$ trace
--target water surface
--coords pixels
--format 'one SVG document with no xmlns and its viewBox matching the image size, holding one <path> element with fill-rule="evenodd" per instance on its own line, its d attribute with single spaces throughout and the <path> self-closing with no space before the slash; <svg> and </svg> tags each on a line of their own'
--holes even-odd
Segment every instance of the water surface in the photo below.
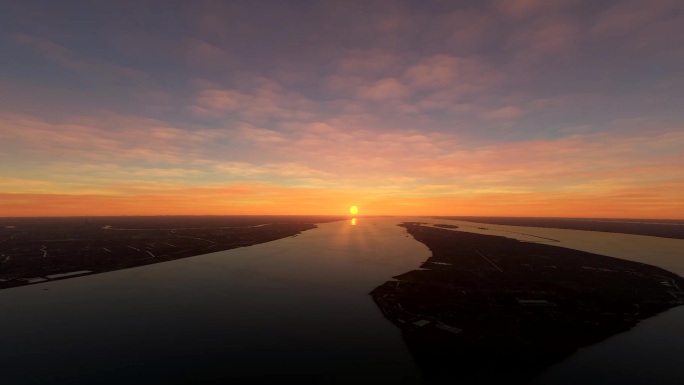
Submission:
<svg viewBox="0 0 684 385">
<path fill-rule="evenodd" d="M 247 383 L 419 383 L 420 377 L 398 329 L 383 317 L 368 293 L 391 277 L 418 268 L 430 255 L 428 248 L 407 235 L 397 224 L 414 218 L 360 218 L 354 221 L 327 223 L 297 236 L 262 244 L 153 265 L 0 291 L 0 313 L 2 382 L 14 384 L 44 383 L 97 384 L 190 383 L 205 380 L 219 380 Z M 637 383 L 674 384 L 684 377 L 684 307 L 678 307 L 646 321 L 630 331 L 584 349 L 541 374 L 537 381 L 544 384 L 604 383 Z M 457 224 L 462 230 L 539 242 L 648 263 L 684 276 L 684 240 L 571 230 L 480 224 L 453 220 L 418 218 L 424 222 Z"/>
<path fill-rule="evenodd" d="M 367 293 L 392 276 L 414 268 L 429 256 L 428 248 L 410 238 L 391 220 L 359 219 L 353 227 L 349 221 L 323 224 L 298 236 L 240 249 L 236 249 L 160 264 L 0 291 L 0 328 L 3 342 L 0 348 L 3 382 L 15 384 L 36 383 L 178 383 L 217 379 L 241 382 L 353 383 L 362 379 L 379 383 L 419 383 L 419 375 L 397 329 L 386 321 Z"/>
</svg>

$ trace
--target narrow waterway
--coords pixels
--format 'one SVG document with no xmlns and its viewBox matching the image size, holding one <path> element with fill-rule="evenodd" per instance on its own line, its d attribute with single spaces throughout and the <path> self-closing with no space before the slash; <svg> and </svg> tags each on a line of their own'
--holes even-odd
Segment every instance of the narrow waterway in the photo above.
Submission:
<svg viewBox="0 0 684 385">
<path fill-rule="evenodd" d="M 207 380 L 232 381 L 236 383 L 357 383 L 362 380 L 379 383 L 418 383 L 420 377 L 397 329 L 386 320 L 367 293 L 392 276 L 413 269 L 429 257 L 429 249 L 409 237 L 390 219 L 358 219 L 353 226 L 350 221 L 322 224 L 297 236 L 263 244 L 154 265 L 0 291 L 0 329 L 2 333 L 0 356 L 3 383 L 20 384 L 36 383 L 107 384 L 192 383 Z"/>
</svg>

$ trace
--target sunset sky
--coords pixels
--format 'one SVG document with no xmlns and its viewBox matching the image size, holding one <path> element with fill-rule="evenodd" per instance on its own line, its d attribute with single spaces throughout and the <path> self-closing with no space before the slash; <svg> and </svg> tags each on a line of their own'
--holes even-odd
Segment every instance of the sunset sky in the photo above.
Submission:
<svg viewBox="0 0 684 385">
<path fill-rule="evenodd" d="M 621 1 L 539 0 L 474 1 L 261 1 L 26 1 L 6 2 L 0 17 L 0 216 L 220 214 L 344 214 L 355 204 L 363 215 L 388 214 L 668 218 L 684 218 L 684 2 L 680 0 Z"/>
</svg>

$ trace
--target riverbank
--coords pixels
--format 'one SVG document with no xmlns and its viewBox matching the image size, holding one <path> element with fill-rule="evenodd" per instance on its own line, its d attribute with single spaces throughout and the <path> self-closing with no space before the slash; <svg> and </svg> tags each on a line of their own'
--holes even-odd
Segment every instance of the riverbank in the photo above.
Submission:
<svg viewBox="0 0 684 385">
<path fill-rule="evenodd" d="M 339 217 L 272 216 L 268 217 L 240 216 L 231 217 L 199 216 L 184 217 L 94 217 L 72 218 L 2 218 L 8 224 L 0 228 L 0 289 L 40 283 L 164 262 L 220 251 L 249 246 L 298 235 L 305 231 L 316 228 L 316 224 L 343 219 Z"/>
</svg>

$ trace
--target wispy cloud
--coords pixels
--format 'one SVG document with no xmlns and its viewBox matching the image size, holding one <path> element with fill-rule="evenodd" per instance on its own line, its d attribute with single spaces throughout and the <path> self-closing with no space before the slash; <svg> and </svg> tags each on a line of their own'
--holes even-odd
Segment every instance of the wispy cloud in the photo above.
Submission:
<svg viewBox="0 0 684 385">
<path fill-rule="evenodd" d="M 25 34 L 11 34 L 10 39 L 14 42 L 35 51 L 44 57 L 67 69 L 77 71 L 88 72 L 95 76 L 111 78 L 115 79 L 124 77 L 133 78 L 139 78 L 144 77 L 144 73 L 136 69 L 113 63 L 108 60 L 95 57 L 84 57 L 73 51 L 65 46 L 44 38 L 34 36 Z"/>
</svg>

